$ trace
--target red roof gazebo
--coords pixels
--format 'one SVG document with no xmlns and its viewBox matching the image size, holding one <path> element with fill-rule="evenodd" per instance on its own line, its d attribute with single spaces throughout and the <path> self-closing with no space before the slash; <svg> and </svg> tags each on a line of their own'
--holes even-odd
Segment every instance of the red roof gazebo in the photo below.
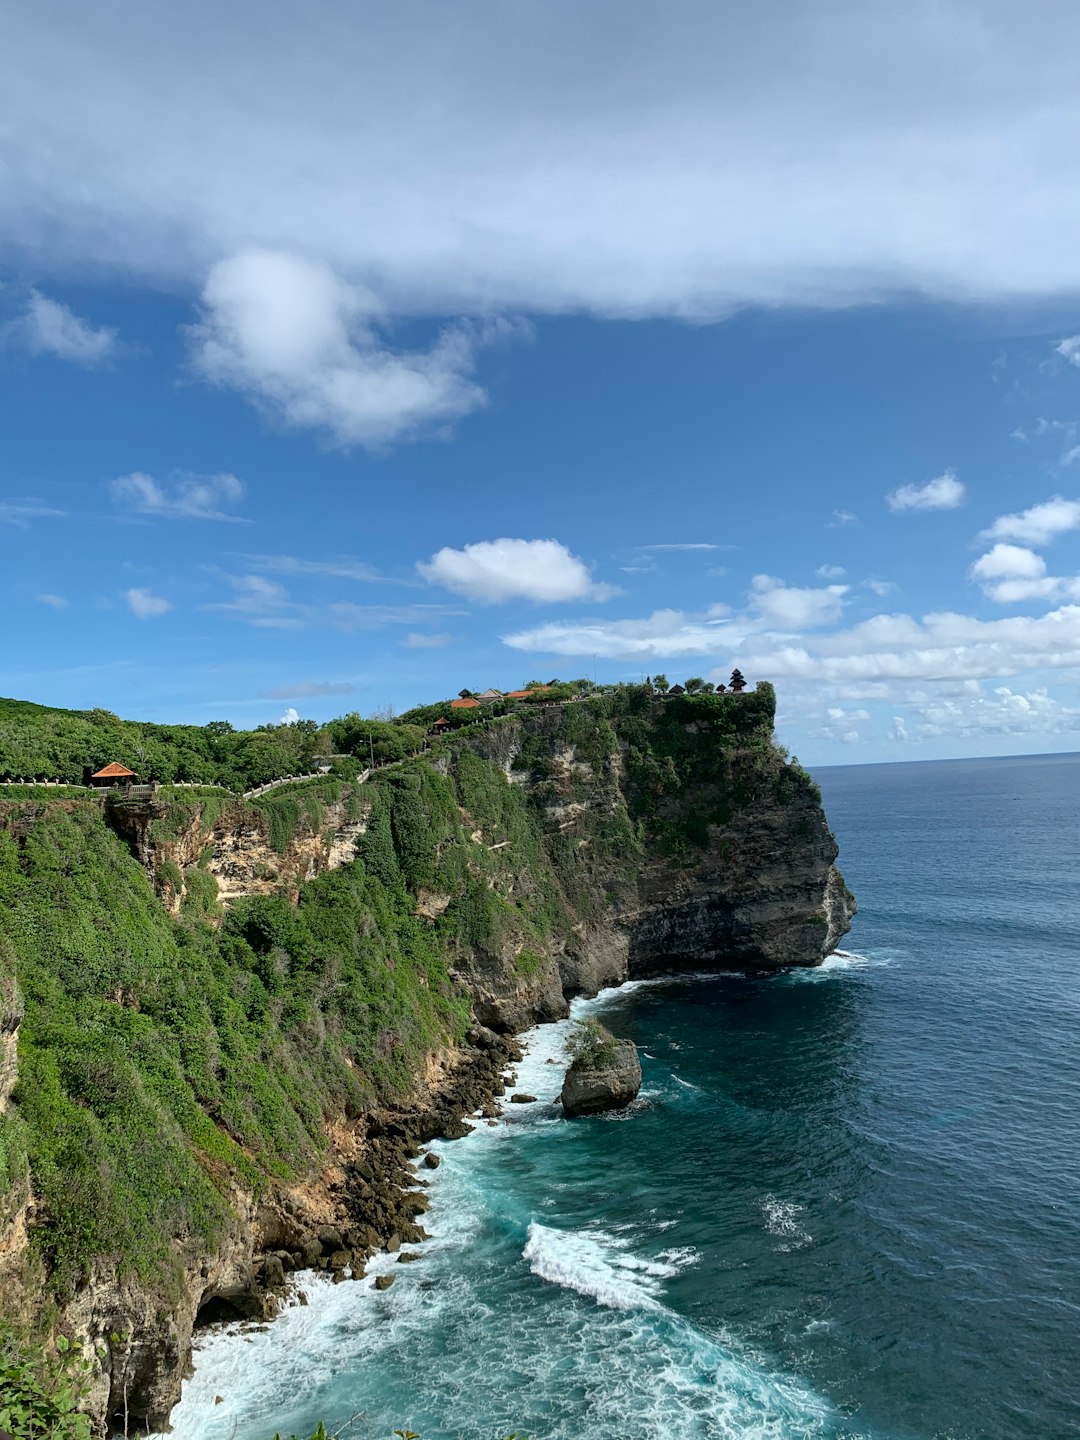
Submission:
<svg viewBox="0 0 1080 1440">
<path fill-rule="evenodd" d="M 116 762 L 111 762 L 91 776 L 91 783 L 96 785 L 109 786 L 121 783 L 134 781 L 137 777 L 135 772 Z"/>
</svg>

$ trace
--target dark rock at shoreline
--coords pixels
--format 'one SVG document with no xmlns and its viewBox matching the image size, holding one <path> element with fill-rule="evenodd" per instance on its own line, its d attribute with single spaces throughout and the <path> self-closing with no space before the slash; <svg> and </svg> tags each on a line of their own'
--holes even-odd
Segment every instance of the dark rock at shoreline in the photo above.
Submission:
<svg viewBox="0 0 1080 1440">
<path fill-rule="evenodd" d="M 530 1094 L 521 1092 L 522 1093 L 516 1093 L 511 1096 L 511 1103 L 520 1104 L 527 1104 L 536 1103 L 537 1097 Z"/>
<path fill-rule="evenodd" d="M 423 1258 L 419 1252 L 403 1251 L 398 1254 L 398 1263 L 403 1264 L 415 1262 Z"/>
<path fill-rule="evenodd" d="M 394 1284 L 395 1276 L 388 1274 L 381 1274 L 375 1277 L 374 1284 L 374 1288 L 378 1291 L 386 1291 Z"/>
<path fill-rule="evenodd" d="M 439 1167 L 441 1163 L 441 1157 L 433 1152 L 428 1152 L 425 1156 L 423 1162 L 426 1168 L 435 1169 Z"/>
</svg>

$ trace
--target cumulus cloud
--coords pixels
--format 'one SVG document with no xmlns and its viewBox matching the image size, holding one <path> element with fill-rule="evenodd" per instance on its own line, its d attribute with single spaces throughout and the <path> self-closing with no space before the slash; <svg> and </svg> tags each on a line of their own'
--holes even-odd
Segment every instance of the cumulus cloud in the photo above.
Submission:
<svg viewBox="0 0 1080 1440">
<path fill-rule="evenodd" d="M 32 354 L 47 355 L 87 367 L 93 367 L 111 358 L 117 348 L 116 330 L 106 327 L 95 327 L 75 314 L 70 308 L 33 289 L 25 312 L 6 327 L 8 337 Z"/>
<path fill-rule="evenodd" d="M 911 707 L 916 740 L 929 740 L 945 737 L 981 736 L 991 734 L 1016 735 L 1042 735 L 1071 734 L 1080 730 L 1080 708 L 1065 705 L 1050 694 L 1044 686 L 1027 691 L 1018 691 L 1006 686 L 995 687 L 988 693 L 982 686 L 972 686 L 964 693 L 918 700 Z"/>
<path fill-rule="evenodd" d="M 1010 578 L 1037 579 L 1046 574 L 1046 562 L 1040 555 L 1028 548 L 999 542 L 972 565 L 970 573 L 977 580 L 984 581 Z"/>
<path fill-rule="evenodd" d="M 982 585 L 988 597 L 998 603 L 1013 604 L 1038 599 L 1051 599 L 1062 595 L 1074 598 L 1080 597 L 1080 577 L 1065 578 L 1049 576 L 1044 558 L 1028 548 L 999 542 L 972 565 L 969 575 Z"/>
<path fill-rule="evenodd" d="M 1059 495 L 1021 512 L 1000 516 L 980 535 L 979 539 L 1015 541 L 1023 545 L 1044 545 L 1050 543 L 1059 535 L 1080 527 L 1080 501 L 1068 500 Z"/>
<path fill-rule="evenodd" d="M 552 603 L 577 600 L 604 601 L 619 593 L 614 586 L 594 583 L 587 565 L 556 540 L 526 540 L 502 538 L 498 540 L 468 544 L 461 549 L 443 547 L 429 561 L 417 564 L 418 571 L 426 580 L 483 603 L 499 603 L 513 598 Z"/>
<path fill-rule="evenodd" d="M 895 512 L 914 510 L 949 510 L 957 508 L 963 504 L 966 496 L 965 487 L 957 478 L 953 470 L 949 469 L 922 486 L 910 484 L 898 488 L 886 497 L 889 508 Z"/>
<path fill-rule="evenodd" d="M 377 329 L 385 317 L 381 306 L 367 287 L 347 282 L 325 264 L 281 251 L 248 249 L 214 265 L 202 293 L 202 321 L 191 329 L 194 368 L 208 381 L 241 392 L 275 419 L 292 427 L 314 429 L 338 444 L 376 447 L 448 425 L 486 404 L 485 392 L 471 378 L 477 347 L 511 331 L 510 327 L 494 323 L 445 327 L 428 350 L 407 352 L 390 350 Z"/>
<path fill-rule="evenodd" d="M 296 724 L 300 718 L 298 710 L 294 707 L 288 707 L 283 714 L 279 717 L 278 724 L 283 725 L 289 725 Z"/>
<path fill-rule="evenodd" d="M 225 507 L 242 499 L 245 492 L 243 483 L 229 472 L 205 477 L 180 471 L 162 483 L 144 472 L 133 472 L 110 482 L 109 489 L 114 500 L 127 509 L 141 515 L 159 518 L 194 519 L 236 522 L 241 518 L 226 512 Z"/>
<path fill-rule="evenodd" d="M 299 681 L 278 686 L 263 692 L 262 698 L 278 700 L 343 695 L 351 694 L 355 687 L 349 682 L 321 682 Z"/>
<path fill-rule="evenodd" d="M 833 564 L 822 564 L 817 568 L 816 573 L 822 579 L 833 581 L 842 579 L 846 576 L 846 571 L 844 567 Z"/>
<path fill-rule="evenodd" d="M 1068 604 L 1039 616 L 1011 616 L 989 621 L 953 612 L 931 613 L 919 619 L 903 614 L 877 616 L 848 628 L 795 643 L 769 636 L 750 636 L 739 649 L 739 663 L 747 674 L 841 686 L 863 686 L 878 681 L 877 698 L 905 698 L 905 686 L 913 681 L 956 682 L 964 680 L 1003 679 L 1039 668 L 1064 669 L 1080 666 L 1080 606 Z"/>
<path fill-rule="evenodd" d="M 171 603 L 148 588 L 131 588 L 124 592 L 124 598 L 133 615 L 141 620 L 159 617 L 172 609 Z"/>
<path fill-rule="evenodd" d="M 767 626 L 781 630 L 798 631 L 834 623 L 840 616 L 848 587 L 836 584 L 821 588 L 788 587 L 780 580 L 763 574 L 753 577 L 752 585 L 751 608 Z"/>
<path fill-rule="evenodd" d="M 868 6 L 861 0 L 740 7 L 689 2 L 675 26 L 666 7 L 629 0 L 588 5 L 348 6 L 324 0 L 276 9 L 272 26 L 254 0 L 151 8 L 123 0 L 107 7 L 23 5 L 6 28 L 0 79 L 18 129 L 5 154 L 3 200 L 8 247 L 55 266 L 74 259 L 188 278 L 249 243 L 323 258 L 341 273 L 377 280 L 392 309 L 437 314 L 516 309 L 714 316 L 742 304 L 846 304 L 899 292 L 958 299 L 1059 295 L 1075 289 L 1080 177 L 1075 76 L 1070 61 L 1080 47 L 1080 16 L 1072 6 L 1007 6 L 984 0 L 915 0 L 903 6 Z"/>
<path fill-rule="evenodd" d="M 1069 363 L 1076 366 L 1080 366 L 1080 335 L 1064 338 L 1056 347 L 1056 351 Z"/>
</svg>

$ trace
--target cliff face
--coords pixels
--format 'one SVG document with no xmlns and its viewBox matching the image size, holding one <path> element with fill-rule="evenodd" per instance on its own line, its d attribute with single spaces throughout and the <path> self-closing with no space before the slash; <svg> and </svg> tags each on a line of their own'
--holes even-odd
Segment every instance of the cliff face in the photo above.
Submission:
<svg viewBox="0 0 1080 1440">
<path fill-rule="evenodd" d="M 358 1251 L 412 1222 L 372 1180 L 372 1145 L 470 1096 L 455 1078 L 476 1067 L 497 1077 L 495 1036 L 566 1014 L 569 998 L 633 976 L 689 968 L 771 969 L 819 964 L 848 929 L 854 904 L 834 863 L 837 853 L 813 781 L 772 746 L 772 690 L 747 695 L 659 701 L 642 691 L 517 713 L 430 756 L 376 772 L 364 786 L 317 782 L 254 807 L 224 796 L 163 794 L 143 806 L 69 802 L 0 805 L 0 982 L 17 967 L 27 1003 L 19 1050 L 23 1084 L 15 1085 L 16 994 L 0 1013 L 0 1138 L 14 1160 L 0 1172 L 0 1280 L 19 1269 L 24 1303 L 52 1291 L 67 1330 L 106 1350 L 92 1399 L 99 1420 L 123 1410 L 157 1428 L 176 1399 L 197 1318 L 273 1311 L 278 1257 L 329 1264 L 320 1232 Z M 355 1225 L 357 1192 L 375 1207 L 368 1227 Z"/>
<path fill-rule="evenodd" d="M 213 795 L 203 799 L 186 799 L 180 792 L 163 790 L 153 798 L 106 804 L 108 823 L 124 838 L 154 884 L 163 903 L 173 914 L 180 914 L 199 873 L 213 880 L 212 900 L 227 904 L 241 897 L 274 894 L 284 889 L 295 899 L 301 885 L 354 859 L 356 841 L 365 829 L 367 808 L 357 787 L 331 780 L 298 785 L 294 794 L 280 794 L 263 807 Z"/>
</svg>

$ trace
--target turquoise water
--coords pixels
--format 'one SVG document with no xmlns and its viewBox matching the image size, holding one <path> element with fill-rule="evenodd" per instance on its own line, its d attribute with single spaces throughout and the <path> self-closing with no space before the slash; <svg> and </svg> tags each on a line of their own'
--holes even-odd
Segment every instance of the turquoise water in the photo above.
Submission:
<svg viewBox="0 0 1080 1440">
<path fill-rule="evenodd" d="M 654 1440 L 866 1437 L 870 1440 L 1056 1440 L 1080 1434 L 1080 1062 L 1079 756 L 828 769 L 818 773 L 848 879 L 862 906 L 845 953 L 818 970 L 754 981 L 729 975 L 642 983 L 579 1005 L 640 1045 L 645 1079 L 641 1099 L 623 1115 L 566 1123 L 547 1102 L 560 1084 L 561 1026 L 535 1031 L 518 1082 L 542 1103 L 508 1109 L 505 1121 L 440 1148 L 424 1261 L 397 1267 L 390 1292 L 311 1278 L 309 1306 L 290 1308 L 270 1330 L 218 1333 L 204 1341 L 174 1421 L 178 1440 L 262 1440 L 278 1428 L 307 1433 L 321 1417 L 360 1440 L 380 1440 L 406 1424 L 429 1440 L 489 1440 L 515 1429 L 541 1440 Z"/>
</svg>

